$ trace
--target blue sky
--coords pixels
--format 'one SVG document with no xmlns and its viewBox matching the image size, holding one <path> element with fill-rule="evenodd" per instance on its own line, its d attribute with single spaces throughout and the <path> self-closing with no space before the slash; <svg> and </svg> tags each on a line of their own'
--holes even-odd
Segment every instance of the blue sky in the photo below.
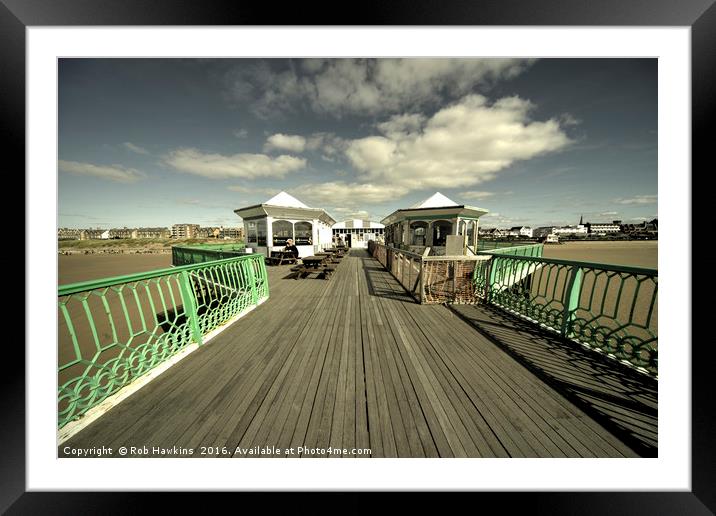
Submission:
<svg viewBox="0 0 716 516">
<path fill-rule="evenodd" d="M 583 213 L 585 220 L 637 222 L 657 217 L 657 59 L 375 59 L 61 59 L 59 63 L 59 226 L 68 227 L 167 226 L 178 222 L 235 226 L 241 221 L 232 210 L 261 202 L 284 189 L 310 206 L 325 208 L 336 220 L 358 217 L 379 220 L 398 208 L 407 207 L 439 191 L 455 201 L 491 210 L 481 219 L 483 226 L 575 224 Z"/>
</svg>

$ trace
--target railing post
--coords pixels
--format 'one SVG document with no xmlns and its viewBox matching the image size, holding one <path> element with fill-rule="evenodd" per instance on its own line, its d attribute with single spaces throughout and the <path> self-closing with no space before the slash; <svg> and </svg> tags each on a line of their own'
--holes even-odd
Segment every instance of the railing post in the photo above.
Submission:
<svg viewBox="0 0 716 516">
<path fill-rule="evenodd" d="M 425 265 L 425 261 L 422 256 L 420 260 L 419 283 L 419 293 L 418 300 L 421 305 L 423 302 L 424 283 Z"/>
<path fill-rule="evenodd" d="M 246 263 L 248 270 L 249 280 L 251 289 L 252 297 L 252 304 L 257 305 L 258 301 L 258 293 L 256 283 L 256 278 L 253 261 L 250 259 L 246 261 Z"/>
<path fill-rule="evenodd" d="M 493 255 L 490 258 L 488 268 L 486 272 L 486 300 L 488 303 L 492 302 L 492 296 L 493 286 L 495 282 L 496 270 L 497 272 L 496 263 L 497 257 Z"/>
<path fill-rule="evenodd" d="M 408 276 L 407 289 L 411 289 L 413 285 L 412 279 L 412 275 L 413 263 L 412 258 L 408 258 L 408 261 L 407 259 L 409 269 L 408 272 Z"/>
<path fill-rule="evenodd" d="M 563 319 L 561 329 L 561 335 L 564 337 L 569 337 L 573 334 L 570 329 L 576 311 L 579 305 L 583 274 L 582 268 L 574 265 L 565 289 L 565 295 L 563 301 Z"/>
<path fill-rule="evenodd" d="M 452 300 L 454 303 L 457 298 L 457 261 L 453 259 L 452 264 Z"/>
<path fill-rule="evenodd" d="M 188 272 L 185 270 L 179 274 L 179 281 L 181 296 L 183 301 L 184 311 L 190 325 L 193 337 L 198 345 L 202 345 L 202 334 L 199 326 L 197 306 Z"/>
</svg>

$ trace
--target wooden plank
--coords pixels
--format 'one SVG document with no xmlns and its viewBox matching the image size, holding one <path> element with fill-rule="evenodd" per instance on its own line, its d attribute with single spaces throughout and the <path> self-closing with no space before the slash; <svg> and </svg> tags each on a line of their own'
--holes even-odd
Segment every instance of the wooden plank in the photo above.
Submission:
<svg viewBox="0 0 716 516">
<path fill-rule="evenodd" d="M 368 302 L 366 284 L 362 268 L 358 269 L 358 260 L 356 260 L 356 287 L 360 299 L 355 305 L 353 314 L 355 327 L 355 331 L 352 333 L 355 356 L 354 364 L 355 412 L 355 447 L 361 449 L 371 449 L 371 443 L 368 424 L 365 370 L 363 343 L 363 322 L 361 318 L 361 306 Z M 368 458 L 368 455 L 358 455 L 359 458 Z"/>
<path fill-rule="evenodd" d="M 346 348 L 345 365 L 345 379 L 342 411 L 336 410 L 336 416 L 342 419 L 343 434 L 339 439 L 342 448 L 349 451 L 341 456 L 346 457 L 352 457 L 351 451 L 356 447 L 356 397 L 355 386 L 356 382 L 355 355 L 355 341 L 353 337 L 356 333 L 356 307 L 359 301 L 357 289 L 352 288 L 348 299 L 349 307 L 346 316 L 346 331 L 344 335 Z M 348 271 L 350 283 L 352 284 L 356 274 L 355 266 Z M 337 425 L 332 430 L 332 442 L 337 431 Z"/>
<path fill-rule="evenodd" d="M 363 360 L 363 373 L 365 393 L 365 419 L 366 436 L 358 433 L 364 444 L 366 441 L 374 457 L 385 457 L 385 452 L 383 446 L 381 429 L 381 417 L 378 400 L 378 388 L 375 382 L 375 374 L 372 362 L 373 358 L 372 348 L 369 332 L 374 329 L 374 323 L 371 318 L 373 298 L 368 296 L 367 282 L 359 283 L 361 290 L 365 295 L 363 302 L 359 303 L 359 309 L 361 325 L 361 353 Z M 368 428 L 372 429 L 369 433 Z"/>
</svg>

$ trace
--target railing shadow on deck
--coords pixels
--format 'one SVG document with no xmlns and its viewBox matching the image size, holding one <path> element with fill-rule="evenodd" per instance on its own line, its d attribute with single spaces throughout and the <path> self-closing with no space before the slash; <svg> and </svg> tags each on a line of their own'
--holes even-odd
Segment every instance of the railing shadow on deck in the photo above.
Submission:
<svg viewBox="0 0 716 516">
<path fill-rule="evenodd" d="M 537 376 L 572 402 L 643 457 L 657 457 L 658 397 L 657 380 L 599 355 L 595 351 L 581 348 L 578 344 L 555 335 L 488 305 L 447 305 L 455 314 L 473 327 Z"/>
<path fill-rule="evenodd" d="M 361 267 L 366 278 L 367 286 L 369 295 L 408 303 L 415 304 L 415 300 L 385 268 L 374 258 L 365 252 L 359 256 L 361 263 Z"/>
</svg>

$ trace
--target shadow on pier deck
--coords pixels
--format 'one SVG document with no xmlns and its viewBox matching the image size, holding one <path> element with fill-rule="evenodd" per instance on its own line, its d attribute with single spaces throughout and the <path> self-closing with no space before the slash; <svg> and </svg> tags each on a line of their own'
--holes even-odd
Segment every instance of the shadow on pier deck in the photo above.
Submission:
<svg viewBox="0 0 716 516">
<path fill-rule="evenodd" d="M 152 447 L 193 449 L 193 456 L 201 458 L 202 447 L 211 447 L 212 455 L 241 457 L 243 450 L 268 447 L 297 450 L 280 456 L 342 456 L 319 451 L 330 447 L 349 450 L 344 456 L 353 457 L 352 449 L 370 449 L 372 457 L 635 457 L 657 455 L 657 382 L 602 361 L 587 353 L 491 309 L 472 306 L 417 305 L 383 267 L 365 252 L 354 251 L 342 261 L 331 279 L 288 279 L 290 266 L 269 268 L 270 299 L 71 438 L 58 449 L 61 457 L 66 446 L 75 447 L 148 447 L 148 456 L 188 456 L 152 453 Z M 317 449 L 299 453 L 298 447 Z"/>
</svg>

